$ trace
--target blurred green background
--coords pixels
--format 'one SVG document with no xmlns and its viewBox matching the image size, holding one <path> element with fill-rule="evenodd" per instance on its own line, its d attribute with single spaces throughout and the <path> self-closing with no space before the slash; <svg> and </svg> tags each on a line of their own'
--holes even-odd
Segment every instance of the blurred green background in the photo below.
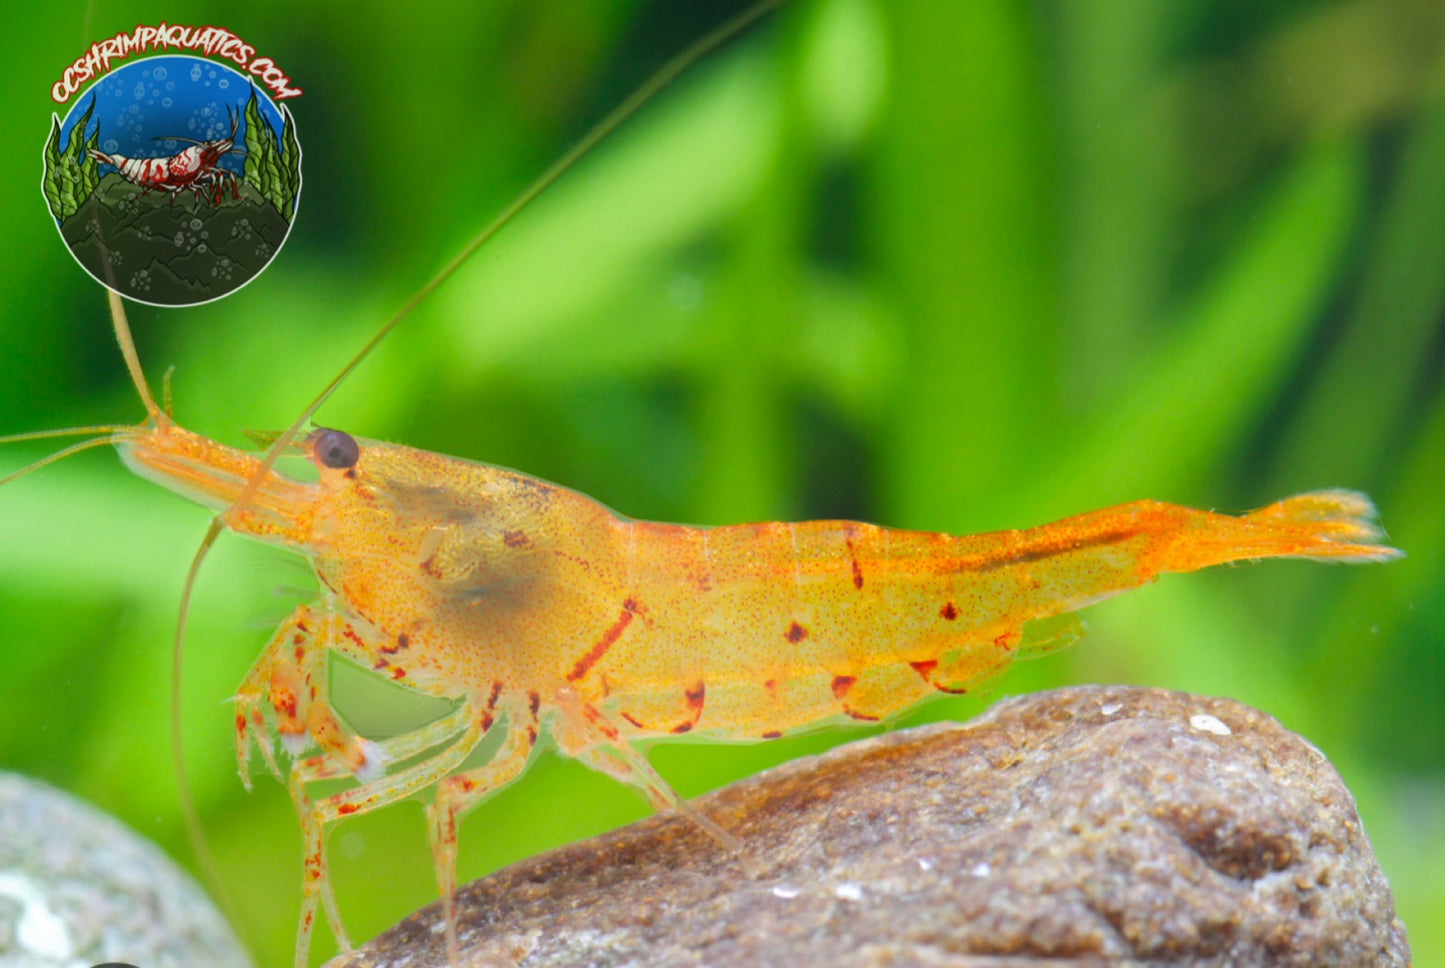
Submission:
<svg viewBox="0 0 1445 968">
<path fill-rule="evenodd" d="M 1268 711 L 1321 747 L 1350 783 L 1422 965 L 1445 963 L 1445 243 L 1445 8 L 1435 0 L 979 2 L 799 0 L 681 80 L 553 190 L 397 331 L 321 414 L 323 424 L 521 469 L 577 488 L 634 517 L 713 524 L 776 518 L 846 517 L 954 533 L 1026 526 L 1141 496 L 1242 511 L 1299 490 L 1337 485 L 1369 491 L 1406 560 L 1364 569 L 1285 561 L 1174 578 L 1089 611 L 1091 635 L 1079 648 L 1014 669 L 1000 687 L 1008 695 L 1067 683 L 1128 682 L 1234 697 Z M 206 307 L 130 314 L 151 384 L 171 365 L 177 418 L 235 444 L 241 428 L 281 428 L 392 311 L 528 181 L 655 68 L 742 4 L 541 0 L 444 4 L 142 3 L 98 1 L 0 13 L 9 48 L 0 166 L 7 260 L 0 311 L 0 433 L 139 418 L 98 289 L 63 249 L 38 190 L 53 81 L 92 41 L 144 23 L 222 24 L 275 60 L 306 93 L 294 101 L 306 177 L 294 234 L 268 272 L 236 295 Z M 0 490 L 0 767 L 46 779 L 114 813 L 188 864 L 166 734 L 169 648 L 182 578 L 208 516 L 126 473 L 111 453 L 97 450 Z M 247 796 L 234 775 L 226 700 L 278 620 L 311 591 L 299 559 L 224 537 L 202 572 L 191 625 L 184 711 L 189 769 L 211 841 L 259 965 L 289 964 L 299 892 L 299 836 L 283 787 L 264 777 Z M 645 814 L 632 792 L 550 755 L 468 818 L 462 832 L 462 879 Z M 421 810 L 409 803 L 341 824 L 329 840 L 338 896 L 353 937 L 362 941 L 435 896 Z M 842 730 L 760 746 L 668 745 L 653 752 L 659 770 L 687 795 L 859 734 Z M 342 706 L 365 732 L 401 728 L 433 707 L 340 672 Z M 905 721 L 969 717 L 990 700 L 937 700 Z M 0 474 L 46 452 L 14 444 L 0 451 Z M 312 963 L 333 951 L 322 926 Z"/>
</svg>

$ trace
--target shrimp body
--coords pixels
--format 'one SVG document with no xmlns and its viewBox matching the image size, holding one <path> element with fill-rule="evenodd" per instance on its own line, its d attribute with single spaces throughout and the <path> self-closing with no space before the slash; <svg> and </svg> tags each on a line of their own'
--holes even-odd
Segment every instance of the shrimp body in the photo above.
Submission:
<svg viewBox="0 0 1445 968">
<path fill-rule="evenodd" d="M 117 433 L 115 442 L 132 470 L 221 512 L 229 529 L 307 554 L 323 592 L 284 622 L 237 692 L 236 737 L 240 771 L 246 778 L 252 741 L 279 777 L 270 739 L 273 731 L 296 756 L 289 782 L 307 836 L 300 962 L 318 901 L 324 901 L 335 934 L 344 939 L 329 891 L 320 838 L 323 823 L 436 787 L 428 812 L 438 877 L 448 905 L 454 888 L 457 815 L 521 773 L 543 729 L 562 751 L 640 788 L 659 806 L 688 810 L 628 741 L 688 733 L 730 740 L 763 739 L 835 719 L 882 720 L 937 692 L 961 693 L 1000 672 L 1013 659 L 1069 644 L 1083 628 L 1072 612 L 1157 577 L 1241 559 L 1296 557 L 1349 561 L 1382 561 L 1399 553 L 1380 544 L 1369 499 L 1348 490 L 1302 494 L 1239 517 L 1144 500 L 1025 530 L 963 536 L 889 529 L 853 522 L 769 523 L 706 528 L 632 521 L 575 491 L 506 469 L 319 429 L 302 446 L 318 469 L 315 483 L 267 472 L 250 499 L 234 506 L 261 462 L 155 416 L 142 427 Z M 362 739 L 347 729 L 328 704 L 324 657 L 331 650 L 428 695 L 458 700 L 455 711 L 413 733 L 382 741 Z M 490 762 L 457 771 L 484 734 L 504 720 L 506 736 Z M 312 802 L 307 785 L 349 774 L 360 785 Z M 705 818 L 693 816 L 726 844 L 736 842 Z"/>
</svg>

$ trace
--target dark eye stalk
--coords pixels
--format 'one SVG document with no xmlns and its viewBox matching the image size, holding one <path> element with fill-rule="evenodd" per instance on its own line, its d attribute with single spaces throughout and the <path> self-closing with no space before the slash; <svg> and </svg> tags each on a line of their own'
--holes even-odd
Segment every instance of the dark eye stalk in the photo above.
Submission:
<svg viewBox="0 0 1445 968">
<path fill-rule="evenodd" d="M 342 470 L 352 468 L 359 459 L 359 447 L 355 439 L 346 433 L 338 430 L 322 428 L 314 432 L 312 440 L 312 452 L 319 464 L 328 468 Z"/>
</svg>

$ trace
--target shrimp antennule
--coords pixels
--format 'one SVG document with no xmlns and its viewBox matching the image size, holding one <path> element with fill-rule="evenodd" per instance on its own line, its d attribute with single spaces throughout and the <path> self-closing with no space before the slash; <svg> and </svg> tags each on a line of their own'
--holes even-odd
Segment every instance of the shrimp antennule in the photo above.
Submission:
<svg viewBox="0 0 1445 968">
<path fill-rule="evenodd" d="M 91 439 L 70 445 L 56 452 L 22 467 L 0 478 L 0 486 L 28 475 L 62 459 L 85 450 L 111 443 L 110 434 L 125 428 L 120 427 L 90 426 L 92 427 L 70 428 L 22 434 L 0 437 L 0 444 L 84 434 L 96 433 L 101 435 Z"/>
</svg>

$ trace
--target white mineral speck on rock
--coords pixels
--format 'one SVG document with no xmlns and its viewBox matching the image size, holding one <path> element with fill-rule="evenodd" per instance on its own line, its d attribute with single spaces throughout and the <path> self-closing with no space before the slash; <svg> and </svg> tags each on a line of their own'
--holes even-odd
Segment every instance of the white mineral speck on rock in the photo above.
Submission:
<svg viewBox="0 0 1445 968">
<path fill-rule="evenodd" d="M 1191 726 L 1195 729 L 1223 736 L 1231 735 L 1232 732 L 1229 727 L 1216 717 L 1210 714 L 1202 713 L 1192 715 L 1189 721 Z"/>
<path fill-rule="evenodd" d="M 0 895 L 19 902 L 22 907 L 20 917 L 14 928 L 16 941 L 33 955 L 46 960 L 68 960 L 74 955 L 74 947 L 63 920 L 50 910 L 43 890 L 24 874 L 16 872 L 2 872 L 0 876 Z"/>
<path fill-rule="evenodd" d="M 863 891 L 860 885 L 850 882 L 845 882 L 837 886 L 834 892 L 837 897 L 844 900 L 857 901 L 862 900 L 863 896 Z"/>
<path fill-rule="evenodd" d="M 772 893 L 777 897 L 785 899 L 792 899 L 797 897 L 800 892 L 798 888 L 791 885 L 783 884 L 772 887 Z"/>
</svg>

